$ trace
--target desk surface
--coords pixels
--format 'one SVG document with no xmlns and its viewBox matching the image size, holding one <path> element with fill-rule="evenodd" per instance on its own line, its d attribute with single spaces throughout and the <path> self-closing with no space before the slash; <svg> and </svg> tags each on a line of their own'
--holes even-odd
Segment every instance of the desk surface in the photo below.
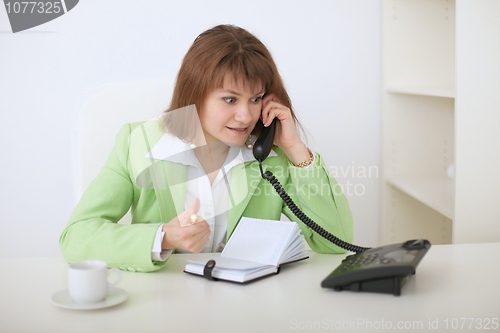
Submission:
<svg viewBox="0 0 500 333">
<path fill-rule="evenodd" d="M 205 257 L 211 254 L 174 254 L 162 270 L 152 273 L 123 272 L 123 279 L 119 287 L 127 291 L 129 300 L 117 306 L 101 310 L 79 311 L 58 308 L 50 303 L 51 295 L 67 287 L 67 265 L 62 258 L 28 258 L 22 259 L 0 258 L 3 270 L 0 280 L 0 332 L 247 332 L 278 332 L 319 330 L 354 331 L 448 331 L 481 331 L 489 325 L 490 331 L 497 331 L 500 312 L 499 261 L 500 243 L 493 244 L 439 245 L 432 247 L 417 268 L 417 274 L 409 279 L 399 297 L 387 294 L 340 292 L 321 288 L 320 283 L 341 261 L 346 255 L 329 255 L 310 252 L 310 259 L 283 267 L 280 274 L 245 285 L 223 282 L 213 282 L 182 272 L 188 259 Z"/>
</svg>

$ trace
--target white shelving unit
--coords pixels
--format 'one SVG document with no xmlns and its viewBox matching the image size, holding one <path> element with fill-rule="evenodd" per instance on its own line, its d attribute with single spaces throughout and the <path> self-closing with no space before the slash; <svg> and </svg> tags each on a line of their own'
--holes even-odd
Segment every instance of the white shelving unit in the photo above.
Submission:
<svg viewBox="0 0 500 333">
<path fill-rule="evenodd" d="M 436 244 L 500 241 L 500 171 L 500 60 L 500 1 L 490 0 L 384 0 L 383 5 L 384 80 L 383 95 L 383 167 L 381 244 L 393 243 L 415 238 L 425 238 Z M 447 169 L 454 163 L 455 175 L 449 179 Z"/>
</svg>

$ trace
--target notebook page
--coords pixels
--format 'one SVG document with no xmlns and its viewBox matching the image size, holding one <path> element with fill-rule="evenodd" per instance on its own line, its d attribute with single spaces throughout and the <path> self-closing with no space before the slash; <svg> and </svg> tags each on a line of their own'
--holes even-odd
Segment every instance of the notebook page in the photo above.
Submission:
<svg viewBox="0 0 500 333">
<path fill-rule="evenodd" d="M 306 242 L 304 237 L 302 234 L 298 234 L 294 239 L 293 241 L 282 255 L 280 259 L 280 263 L 288 262 L 291 258 L 293 258 L 297 256 L 301 257 L 305 257 L 306 256 L 304 252 L 305 248 L 305 244 Z"/>
<path fill-rule="evenodd" d="M 298 227 L 295 222 L 264 220 L 243 217 L 236 228 L 221 254 L 221 256 L 257 262 L 267 265 L 278 265 L 281 256 L 291 241 Z"/>
</svg>

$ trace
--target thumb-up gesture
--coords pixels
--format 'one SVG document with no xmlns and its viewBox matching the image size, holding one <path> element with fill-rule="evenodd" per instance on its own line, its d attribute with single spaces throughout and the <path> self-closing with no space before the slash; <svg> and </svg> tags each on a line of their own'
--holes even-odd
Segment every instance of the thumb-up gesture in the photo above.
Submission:
<svg viewBox="0 0 500 333">
<path fill-rule="evenodd" d="M 180 214 L 169 222 L 163 225 L 163 230 L 165 233 L 162 244 L 162 249 L 166 250 L 173 249 L 181 249 L 195 253 L 199 253 L 204 247 L 211 232 L 210 228 L 206 221 L 205 221 L 196 215 L 200 207 L 200 203 L 198 198 L 196 198 L 191 206 L 185 211 Z"/>
</svg>

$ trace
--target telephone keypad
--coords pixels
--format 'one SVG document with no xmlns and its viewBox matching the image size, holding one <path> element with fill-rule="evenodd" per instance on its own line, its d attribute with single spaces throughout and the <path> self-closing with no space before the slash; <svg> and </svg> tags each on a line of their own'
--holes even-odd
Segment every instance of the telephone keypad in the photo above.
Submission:
<svg viewBox="0 0 500 333">
<path fill-rule="evenodd" d="M 379 257 L 379 253 L 375 253 L 371 254 L 364 254 L 360 256 L 358 255 L 353 261 L 352 258 L 347 257 L 347 258 L 343 260 L 343 262 L 348 261 L 348 262 L 342 269 L 342 271 L 347 271 L 353 269 L 357 269 L 368 265 L 374 261 Z"/>
</svg>

